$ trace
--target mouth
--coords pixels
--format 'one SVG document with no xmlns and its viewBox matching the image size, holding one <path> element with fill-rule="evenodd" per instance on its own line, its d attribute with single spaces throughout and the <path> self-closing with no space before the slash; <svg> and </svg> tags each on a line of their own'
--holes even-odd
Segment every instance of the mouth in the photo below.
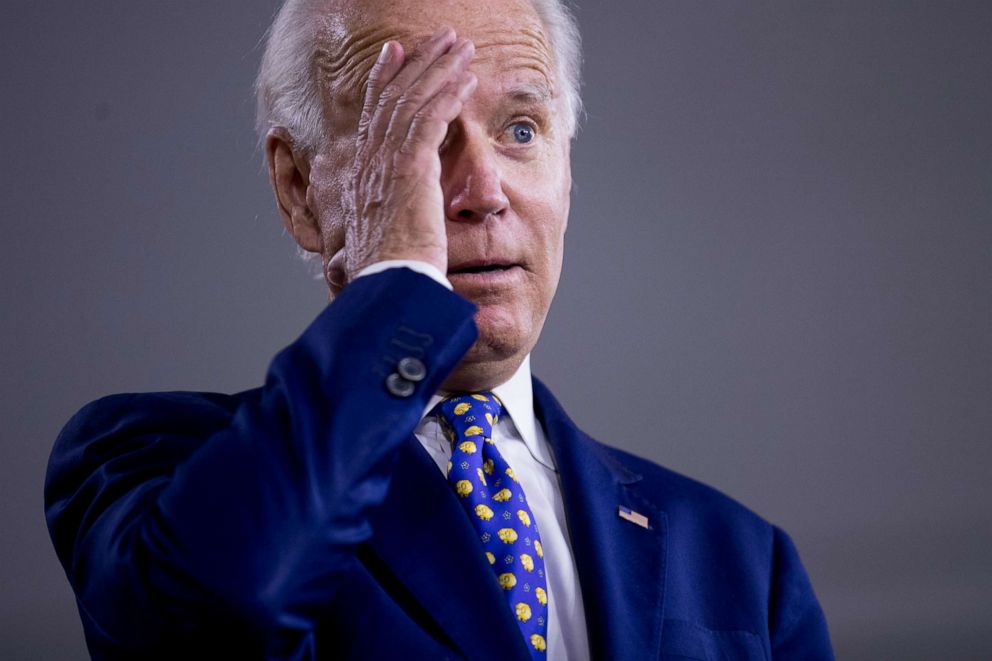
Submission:
<svg viewBox="0 0 992 661">
<path fill-rule="evenodd" d="M 505 271 L 515 266 L 511 264 L 504 264 L 494 263 L 492 264 L 483 264 L 466 266 L 462 266 L 458 268 L 449 269 L 449 275 L 470 274 L 478 274 L 500 272 Z"/>
<path fill-rule="evenodd" d="M 508 261 L 497 261 L 479 260 L 458 264 L 448 270 L 448 278 L 453 282 L 487 284 L 498 284 L 513 277 L 522 270 L 519 265 Z"/>
</svg>

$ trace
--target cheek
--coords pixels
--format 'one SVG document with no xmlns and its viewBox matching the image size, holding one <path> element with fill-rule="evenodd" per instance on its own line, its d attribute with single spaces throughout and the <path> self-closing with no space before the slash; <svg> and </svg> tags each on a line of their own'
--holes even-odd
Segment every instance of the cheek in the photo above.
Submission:
<svg viewBox="0 0 992 661">
<path fill-rule="evenodd" d="M 548 172 L 548 178 L 541 190 L 541 194 L 536 196 L 535 223 L 532 230 L 535 241 L 535 249 L 540 249 L 540 254 L 535 256 L 540 262 L 540 278 L 538 295 L 542 313 L 546 313 L 557 288 L 562 266 L 565 233 L 569 209 L 569 179 L 560 171 Z"/>
<path fill-rule="evenodd" d="M 511 198 L 515 210 L 522 221 L 524 234 L 521 238 L 536 266 L 540 265 L 541 275 L 556 282 L 561 263 L 564 233 L 566 228 L 569 208 L 570 179 L 567 168 L 555 162 L 542 161 L 539 168 L 527 168 L 516 176 Z"/>
<path fill-rule="evenodd" d="M 521 200 L 518 212 L 521 222 L 518 239 L 524 250 L 528 264 L 529 275 L 528 282 L 516 298 L 517 315 L 539 324 L 546 314 L 556 291 L 561 269 L 563 244 L 563 219 L 562 208 L 549 199 L 536 195 L 526 200 Z"/>
</svg>

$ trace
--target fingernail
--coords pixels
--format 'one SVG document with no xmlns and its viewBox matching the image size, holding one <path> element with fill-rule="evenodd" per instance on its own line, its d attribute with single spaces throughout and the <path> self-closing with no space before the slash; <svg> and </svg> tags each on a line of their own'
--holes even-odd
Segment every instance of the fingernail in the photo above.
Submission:
<svg viewBox="0 0 992 661">
<path fill-rule="evenodd" d="M 386 41 L 383 45 L 380 54 L 378 58 L 378 63 L 383 63 L 388 60 L 391 50 L 391 41 Z"/>
<path fill-rule="evenodd" d="M 440 28 L 436 31 L 432 37 L 432 41 L 439 41 L 449 32 L 449 28 L 445 26 Z"/>
</svg>

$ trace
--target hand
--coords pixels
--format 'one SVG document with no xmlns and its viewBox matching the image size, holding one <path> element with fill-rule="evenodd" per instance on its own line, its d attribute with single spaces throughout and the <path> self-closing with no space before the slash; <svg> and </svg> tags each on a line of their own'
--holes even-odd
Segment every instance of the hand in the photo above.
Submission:
<svg viewBox="0 0 992 661">
<path fill-rule="evenodd" d="M 456 39 L 453 29 L 445 28 L 418 45 L 410 57 L 405 59 L 402 46 L 396 41 L 387 42 L 369 77 L 356 140 L 356 154 L 345 202 L 351 207 L 345 230 L 344 269 L 348 282 L 368 264 L 389 259 L 425 260 L 443 273 L 447 272 L 447 244 L 439 151 L 448 131 L 449 124 L 460 114 L 463 104 L 475 88 L 477 78 L 467 69 L 474 52 L 474 45 L 466 39 Z"/>
</svg>

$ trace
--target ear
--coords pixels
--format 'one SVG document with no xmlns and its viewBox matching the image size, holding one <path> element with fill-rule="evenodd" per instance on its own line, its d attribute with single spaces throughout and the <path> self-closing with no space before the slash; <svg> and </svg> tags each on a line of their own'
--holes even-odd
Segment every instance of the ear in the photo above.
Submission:
<svg viewBox="0 0 992 661">
<path fill-rule="evenodd" d="M 278 127 L 270 130 L 266 138 L 265 149 L 270 180 L 276 199 L 277 205 L 285 227 L 294 238 L 300 247 L 309 252 L 319 253 L 321 249 L 320 227 L 315 214 L 308 203 L 308 195 L 310 168 L 309 158 L 294 149 L 292 139 L 285 128 Z"/>
</svg>

